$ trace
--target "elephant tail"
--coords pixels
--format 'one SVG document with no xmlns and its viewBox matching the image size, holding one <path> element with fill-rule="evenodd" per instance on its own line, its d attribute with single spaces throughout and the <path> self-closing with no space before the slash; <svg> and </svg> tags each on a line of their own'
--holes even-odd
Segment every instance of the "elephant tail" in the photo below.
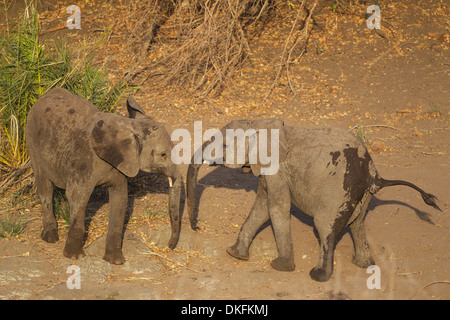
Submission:
<svg viewBox="0 0 450 320">
<path fill-rule="evenodd" d="M 423 199 L 426 204 L 433 207 L 438 210 L 442 211 L 436 203 L 437 197 L 432 194 L 428 193 L 427 193 L 423 190 L 415 185 L 409 182 L 401 180 L 387 180 L 382 178 L 378 178 L 376 183 L 376 187 L 373 193 L 377 192 L 378 190 L 382 188 L 387 187 L 398 185 L 402 185 L 410 187 L 418 191 L 421 195 Z"/>
</svg>

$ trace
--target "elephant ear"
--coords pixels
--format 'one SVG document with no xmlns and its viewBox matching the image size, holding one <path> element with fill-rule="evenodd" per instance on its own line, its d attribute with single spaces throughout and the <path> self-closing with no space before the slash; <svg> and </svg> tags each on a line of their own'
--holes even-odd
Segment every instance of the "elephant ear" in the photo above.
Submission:
<svg viewBox="0 0 450 320">
<path fill-rule="evenodd" d="M 128 177 L 133 177 L 137 175 L 139 171 L 139 165 L 140 147 L 137 136 L 133 133 L 132 128 L 131 120 L 117 116 L 111 115 L 96 123 L 91 133 L 91 144 L 96 154 L 102 159 L 107 162 Z"/>
<path fill-rule="evenodd" d="M 263 120 L 257 120 L 253 121 L 252 126 L 256 131 L 256 137 L 252 139 L 252 142 L 249 146 L 249 153 L 252 149 L 256 154 L 256 162 L 251 160 L 250 165 L 252 171 L 255 176 L 276 174 L 278 171 L 278 166 L 285 161 L 288 151 L 284 128 L 284 121 L 281 119 L 265 119 Z M 266 150 L 259 150 L 263 144 L 267 146 Z M 268 159 L 261 159 L 261 155 L 266 158 Z M 271 154 L 273 148 L 275 155 Z M 278 156 L 277 158 L 276 152 L 278 152 Z M 273 131 L 274 128 L 278 131 Z M 270 162 L 266 162 L 270 159 Z"/>
<path fill-rule="evenodd" d="M 130 95 L 127 100 L 127 104 L 126 102 L 129 118 L 138 119 L 152 119 L 148 116 L 147 116 L 143 109 L 141 107 L 131 95 Z"/>
</svg>

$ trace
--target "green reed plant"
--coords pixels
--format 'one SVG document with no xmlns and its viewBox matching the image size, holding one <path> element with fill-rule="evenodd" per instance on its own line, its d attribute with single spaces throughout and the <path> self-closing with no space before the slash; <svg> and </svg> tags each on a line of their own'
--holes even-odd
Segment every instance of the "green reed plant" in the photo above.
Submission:
<svg viewBox="0 0 450 320">
<path fill-rule="evenodd" d="M 20 234 L 24 231 L 25 227 L 25 222 L 19 219 L 15 219 L 10 216 L 3 216 L 5 217 L 0 217 L 0 237 L 4 237 L 2 238 L 16 236 Z"/>
<path fill-rule="evenodd" d="M 3 174 L 23 166 L 28 159 L 28 153 L 26 148 L 24 134 L 27 115 L 31 107 L 38 98 L 52 88 L 57 87 L 63 87 L 76 94 L 86 98 L 103 111 L 112 112 L 118 100 L 129 89 L 125 82 L 113 85 L 108 81 L 106 73 L 98 68 L 94 67 L 92 62 L 97 50 L 87 50 L 84 57 L 75 62 L 70 53 L 64 44 L 59 47 L 49 41 L 44 42 L 40 37 L 40 26 L 36 6 L 31 5 L 26 8 L 23 14 L 14 24 L 10 25 L 0 34 L 0 181 Z M 105 32 L 93 49 L 97 49 L 106 36 Z"/>
<path fill-rule="evenodd" d="M 53 200 L 53 209 L 54 213 L 57 218 L 62 218 L 68 227 L 70 224 L 70 207 L 69 203 L 65 194 L 65 190 L 58 189 L 54 191 Z"/>
</svg>

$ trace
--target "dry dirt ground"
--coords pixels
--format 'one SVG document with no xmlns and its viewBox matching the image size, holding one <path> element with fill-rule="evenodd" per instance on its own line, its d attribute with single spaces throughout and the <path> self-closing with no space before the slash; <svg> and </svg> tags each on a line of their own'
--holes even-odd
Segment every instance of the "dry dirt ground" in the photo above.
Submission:
<svg viewBox="0 0 450 320">
<path fill-rule="evenodd" d="M 203 120 L 203 130 L 220 127 L 233 119 L 247 118 L 282 117 L 288 125 L 311 127 L 335 126 L 351 130 L 364 140 L 381 175 L 387 179 L 403 179 L 414 183 L 438 197 L 443 213 L 427 206 L 416 191 L 400 186 L 383 189 L 372 199 L 365 222 L 368 239 L 380 274 L 380 289 L 369 289 L 366 282 L 372 274 L 352 264 L 353 246 L 350 232 L 346 231 L 337 244 L 333 276 L 327 283 L 311 281 L 308 271 L 317 264 L 319 250 L 318 241 L 311 218 L 292 207 L 291 224 L 295 254 L 296 271 L 286 273 L 270 268 L 270 261 L 277 256 L 272 228 L 269 222 L 257 235 L 251 247 L 249 261 L 237 261 L 226 254 L 226 248 L 233 244 L 255 198 L 257 178 L 240 170 L 204 166 L 200 171 L 199 232 L 191 230 L 185 213 L 182 223 L 181 239 L 175 251 L 166 248 L 169 235 L 169 223 L 167 215 L 167 181 L 156 175 L 140 175 L 130 181 L 129 217 L 122 247 L 127 263 L 118 267 L 102 260 L 107 222 L 108 203 L 105 192 L 96 192 L 89 206 L 89 231 L 85 246 L 86 257 L 75 261 L 62 257 L 67 227 L 63 220 L 59 222 L 60 241 L 53 245 L 40 240 L 41 225 L 39 205 L 20 210 L 16 213 L 28 221 L 25 232 L 16 237 L 0 239 L 0 299 L 450 299 L 450 148 L 449 121 L 450 111 L 449 6 L 447 1 L 379 1 L 382 12 L 382 36 L 366 28 L 364 13 L 367 3 L 354 6 L 354 14 L 341 14 L 326 8 L 316 16 L 317 26 L 313 30 L 307 51 L 296 64 L 290 65 L 289 76 L 296 93 L 292 93 L 285 72 L 269 97 L 263 101 L 278 71 L 280 54 L 296 12 L 287 12 L 264 30 L 259 40 L 251 43 L 252 51 L 243 69 L 218 97 L 199 98 L 182 88 L 161 88 L 157 78 L 150 78 L 134 96 L 151 116 L 166 124 L 168 129 L 185 128 L 192 130 L 194 121 Z M 80 31 L 59 30 L 58 36 L 66 37 L 68 44 L 89 41 L 89 30 L 105 28 L 111 21 L 107 17 L 125 9 L 120 0 L 96 7 L 80 1 L 85 23 Z M 125 48 L 120 23 L 116 22 L 113 34 L 104 49 L 105 66 L 109 68 L 113 79 L 121 76 L 134 53 L 133 48 Z M 53 28 L 67 17 L 64 2 L 49 6 L 47 26 Z M 70 265 L 79 265 L 81 272 L 81 289 L 68 289 L 66 282 L 71 273 L 66 272 Z M 118 109 L 119 113 L 126 111 L 123 103 Z"/>
</svg>

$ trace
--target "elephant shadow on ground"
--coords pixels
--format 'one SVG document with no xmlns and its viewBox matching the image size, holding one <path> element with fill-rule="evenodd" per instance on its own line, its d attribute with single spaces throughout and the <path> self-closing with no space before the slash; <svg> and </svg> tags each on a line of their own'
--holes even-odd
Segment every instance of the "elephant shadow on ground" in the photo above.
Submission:
<svg viewBox="0 0 450 320">
<path fill-rule="evenodd" d="M 122 231 L 122 236 L 125 233 L 128 222 L 133 214 L 135 200 L 144 197 L 148 194 L 168 194 L 169 185 L 167 178 L 163 175 L 155 173 L 148 173 L 140 171 L 136 177 L 128 178 L 128 204 L 125 216 L 124 227 Z M 98 212 L 103 205 L 109 203 L 108 187 L 98 186 L 94 188 L 86 209 L 85 226 L 86 228 L 84 242 L 87 238 L 90 224 L 93 218 Z M 184 202 L 183 200 L 180 206 L 180 211 L 183 212 L 184 206 Z M 184 193 L 184 187 L 182 183 L 182 196 Z"/>
<path fill-rule="evenodd" d="M 242 168 L 233 169 L 222 166 L 216 166 L 212 165 L 213 169 L 208 173 L 197 181 L 196 196 L 196 205 L 193 213 L 196 221 L 198 221 L 198 216 L 199 214 L 198 209 L 202 200 L 202 195 L 207 187 L 222 188 L 237 190 L 242 190 L 246 192 L 250 192 L 252 191 L 256 193 L 258 185 L 258 178 L 251 173 L 244 173 Z M 206 168 L 206 165 L 202 166 Z"/>
<path fill-rule="evenodd" d="M 238 190 L 242 190 L 246 192 L 254 191 L 256 194 L 258 186 L 258 178 L 250 173 L 243 173 L 243 169 L 232 169 L 221 166 L 217 166 L 216 168 L 198 180 L 196 206 L 194 213 L 196 220 L 198 216 L 198 209 L 200 205 L 202 197 L 202 194 L 207 187 L 224 188 Z M 382 200 L 374 196 L 373 196 L 369 204 L 365 217 L 378 207 L 386 205 L 392 205 L 403 206 L 413 210 L 418 218 L 433 225 L 435 224 L 431 219 L 431 214 L 416 208 L 406 202 L 395 200 Z M 314 234 L 319 242 L 319 236 L 314 224 L 313 217 L 306 214 L 291 204 L 291 215 L 303 223 L 314 228 Z M 263 230 L 270 226 L 273 231 L 270 219 L 262 225 L 256 234 L 255 237 Z M 347 233 L 351 234 L 349 226 L 347 226 L 338 238 L 337 243 Z"/>
</svg>

